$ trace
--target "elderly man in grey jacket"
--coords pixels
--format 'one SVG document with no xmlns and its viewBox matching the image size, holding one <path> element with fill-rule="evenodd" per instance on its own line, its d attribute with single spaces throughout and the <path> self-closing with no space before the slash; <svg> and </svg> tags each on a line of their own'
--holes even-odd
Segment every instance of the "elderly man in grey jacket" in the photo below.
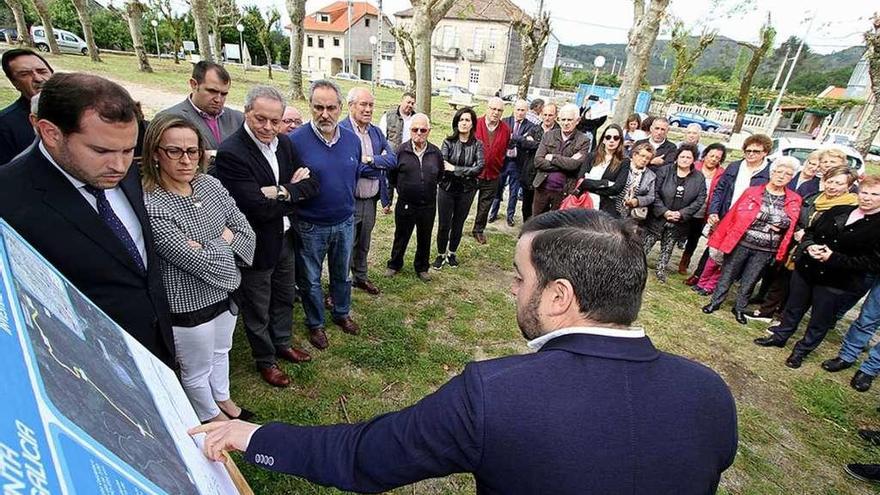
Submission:
<svg viewBox="0 0 880 495">
<path fill-rule="evenodd" d="M 545 133 L 535 155 L 534 163 L 536 174 L 533 184 L 535 190 L 533 202 L 533 215 L 538 215 L 547 211 L 558 209 L 565 193 L 571 190 L 578 171 L 584 162 L 590 149 L 591 138 L 576 129 L 580 110 L 575 104 L 566 104 L 559 112 L 558 120 L 560 127 Z"/>
</svg>

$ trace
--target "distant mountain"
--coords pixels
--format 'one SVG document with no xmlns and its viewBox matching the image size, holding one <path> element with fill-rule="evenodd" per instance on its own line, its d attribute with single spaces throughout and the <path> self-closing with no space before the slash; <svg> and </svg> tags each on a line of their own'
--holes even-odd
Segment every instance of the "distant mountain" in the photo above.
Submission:
<svg viewBox="0 0 880 495">
<path fill-rule="evenodd" d="M 811 81 L 803 87 L 808 90 L 825 83 L 845 86 L 848 75 L 866 50 L 863 46 L 855 46 L 826 55 L 812 53 L 807 46 L 802 54 L 795 71 L 795 77 L 810 73 Z M 736 64 L 741 48 L 734 40 L 720 36 L 707 49 L 698 61 L 693 71 L 695 75 L 712 74 L 725 79 L 730 78 Z M 560 45 L 559 56 L 570 58 L 580 61 L 590 68 L 595 57 L 602 54 L 607 60 L 604 70 L 610 70 L 616 58 L 621 65 L 625 60 L 625 44 L 595 44 L 593 45 Z M 658 40 L 654 47 L 646 77 L 651 85 L 668 84 L 674 65 L 674 56 L 667 50 L 668 40 Z M 790 38 L 766 57 L 756 76 L 757 83 L 769 86 L 776 74 L 784 56 L 786 47 L 792 45 L 791 56 L 793 55 L 799 42 L 798 38 Z M 828 77 L 817 77 L 817 72 Z"/>
</svg>

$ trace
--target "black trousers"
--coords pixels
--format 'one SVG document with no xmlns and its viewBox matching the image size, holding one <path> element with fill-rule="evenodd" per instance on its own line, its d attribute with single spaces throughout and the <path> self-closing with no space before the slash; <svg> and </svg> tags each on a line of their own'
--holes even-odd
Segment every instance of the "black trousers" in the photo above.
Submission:
<svg viewBox="0 0 880 495">
<path fill-rule="evenodd" d="M 479 195 L 476 215 L 472 232 L 475 234 L 483 233 L 487 224 L 490 209 L 495 198 L 495 194 L 498 187 L 499 179 L 490 180 L 478 179 L 478 185 Z"/>
<path fill-rule="evenodd" d="M 398 200 L 395 207 L 395 228 L 391 256 L 387 264 L 388 268 L 398 271 L 402 269 L 404 262 L 404 256 L 414 228 L 416 232 L 416 249 L 414 261 L 414 268 L 417 273 L 428 271 L 430 254 L 431 236 L 436 210 L 435 204 L 415 206 Z"/>
<path fill-rule="evenodd" d="M 741 312 L 745 311 L 754 288 L 761 274 L 768 263 L 772 262 L 775 253 L 753 249 L 738 244 L 729 256 L 725 256 L 722 268 L 722 273 L 711 300 L 711 305 L 718 306 L 723 303 L 734 282 L 739 278 L 741 282 L 734 307 L 736 311 Z"/>
<path fill-rule="evenodd" d="M 437 241 L 438 253 L 445 254 L 448 246 L 450 252 L 456 252 L 460 244 L 464 225 L 472 203 L 476 194 L 476 190 L 464 192 L 448 192 L 439 188 L 438 193 L 438 226 Z"/>
<path fill-rule="evenodd" d="M 521 207 L 523 219 L 523 222 L 527 221 L 532 215 L 532 206 L 534 195 L 534 189 L 530 186 L 526 186 L 521 183 L 522 199 L 522 203 Z"/>
<path fill-rule="evenodd" d="M 807 310 L 811 308 L 811 317 L 803 338 L 796 343 L 793 353 L 807 354 L 815 349 L 824 339 L 830 329 L 834 327 L 839 319 L 845 311 L 853 307 L 866 292 L 867 287 L 856 287 L 849 291 L 825 286 L 809 284 L 796 269 L 792 274 L 789 289 L 789 294 L 782 315 L 782 320 L 779 326 L 771 329 L 776 335 L 787 340 L 795 333 Z"/>
<path fill-rule="evenodd" d="M 694 218 L 689 222 L 686 243 L 684 250 L 684 257 L 691 258 L 696 250 L 706 222 L 705 218 Z"/>
<path fill-rule="evenodd" d="M 765 272 L 765 277 L 758 295 L 762 300 L 759 311 L 763 314 L 771 315 L 782 310 L 788 296 L 790 282 L 792 271 L 788 269 L 781 263 L 777 263 L 771 267 L 769 272 Z M 764 288 L 765 284 L 767 287 L 766 291 Z"/>
</svg>

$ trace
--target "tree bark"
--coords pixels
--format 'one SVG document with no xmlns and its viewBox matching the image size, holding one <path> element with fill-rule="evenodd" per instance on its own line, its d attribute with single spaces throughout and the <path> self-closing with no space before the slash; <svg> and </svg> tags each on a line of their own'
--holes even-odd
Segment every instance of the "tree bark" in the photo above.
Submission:
<svg viewBox="0 0 880 495">
<path fill-rule="evenodd" d="M 402 58 L 407 68 L 409 75 L 409 83 L 407 87 L 407 91 L 415 91 L 415 86 L 417 78 L 415 59 L 414 43 L 411 35 L 407 30 L 398 26 L 395 26 L 390 29 L 390 32 L 395 39 L 400 50 Z"/>
<path fill-rule="evenodd" d="M 452 6 L 454 0 L 412 0 L 413 11 L 412 32 L 414 45 L 413 49 L 416 61 L 416 103 L 417 111 L 430 115 L 431 109 L 432 68 L 431 51 L 431 39 L 435 27 Z"/>
<path fill-rule="evenodd" d="M 880 130 L 880 13 L 875 13 L 872 19 L 873 31 L 869 30 L 864 36 L 867 47 L 868 68 L 873 96 L 873 108 L 869 116 L 862 124 L 856 138 L 855 147 L 863 156 L 867 155 L 873 141 Z"/>
<path fill-rule="evenodd" d="M 136 0 L 132 0 L 125 3 L 125 15 L 129 28 L 136 56 L 139 66 L 139 71 L 152 74 L 153 70 L 149 62 L 144 43 L 141 27 L 144 8 L 144 5 Z"/>
<path fill-rule="evenodd" d="M 286 0 L 286 5 L 291 22 L 290 53 L 288 71 L 289 76 L 288 85 L 289 87 L 288 92 L 291 100 L 304 100 L 302 69 L 302 58 L 304 35 L 305 0 Z"/>
<path fill-rule="evenodd" d="M 669 0 L 650 0 L 650 5 L 646 8 L 644 0 L 634 0 L 634 18 L 633 25 L 630 30 L 626 49 L 627 57 L 617 102 L 612 121 L 617 122 L 624 122 L 634 109 L 641 83 L 647 71 L 650 55 L 658 34 L 661 21 L 669 4 Z"/>
<path fill-rule="evenodd" d="M 770 24 L 768 18 L 768 23 L 762 28 L 760 36 L 762 41 L 760 46 L 756 46 L 746 43 L 740 43 L 740 45 L 750 50 L 752 54 L 744 73 L 741 81 L 737 104 L 737 113 L 732 131 L 735 134 L 741 132 L 745 117 L 747 113 L 750 94 L 752 87 L 752 80 L 760 65 L 763 59 L 772 46 L 775 36 L 775 30 Z"/>
<path fill-rule="evenodd" d="M 92 27 L 91 14 L 88 9 L 88 0 L 72 0 L 74 7 L 77 12 L 80 23 L 82 27 L 90 58 L 94 62 L 101 62 L 101 61 L 95 41 Z"/>
<path fill-rule="evenodd" d="M 215 59 L 210 41 L 209 32 L 209 17 L 207 0 L 191 0 L 192 13 L 197 40 L 199 52 L 202 60 L 213 62 Z"/>
<path fill-rule="evenodd" d="M 518 98 L 526 99 L 536 63 L 543 52 L 549 39 L 550 27 L 550 21 L 549 14 L 545 13 L 538 19 L 525 17 L 513 23 L 513 27 L 521 37 L 523 66 L 519 82 L 517 94 Z"/>
<path fill-rule="evenodd" d="M 680 88 L 688 74 L 693 68 L 696 62 L 702 54 L 715 39 L 716 33 L 709 31 L 704 31 L 700 36 L 696 47 L 692 49 L 688 44 L 690 34 L 681 23 L 677 23 L 673 31 L 670 46 L 675 54 L 675 65 L 670 82 L 665 94 L 667 103 L 672 103 L 676 101 L 679 95 Z"/>
<path fill-rule="evenodd" d="M 60 55 L 61 53 L 56 41 L 51 16 L 50 17 L 48 6 L 45 0 L 33 0 L 34 5 L 41 19 L 44 28 L 49 49 L 49 52 L 55 55 Z"/>
<path fill-rule="evenodd" d="M 6 0 L 13 14 L 18 34 L 16 42 L 19 45 L 33 47 L 33 42 L 30 35 L 28 27 L 26 23 L 23 4 L 20 0 Z"/>
</svg>

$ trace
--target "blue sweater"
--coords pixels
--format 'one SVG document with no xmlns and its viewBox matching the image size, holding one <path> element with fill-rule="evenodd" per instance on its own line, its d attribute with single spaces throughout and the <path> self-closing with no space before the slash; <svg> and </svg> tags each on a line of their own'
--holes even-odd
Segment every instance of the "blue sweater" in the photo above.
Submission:
<svg viewBox="0 0 880 495">
<path fill-rule="evenodd" d="M 315 133 L 310 124 L 305 124 L 290 134 L 290 139 L 297 154 L 304 165 L 310 170 L 311 176 L 317 179 L 320 185 L 320 191 L 318 195 L 301 202 L 297 211 L 298 219 L 303 221 L 320 225 L 333 225 L 343 222 L 354 214 L 354 193 L 358 177 L 378 178 L 378 171 L 361 163 L 361 142 L 353 132 L 340 128 L 339 140 L 331 147 L 326 145 Z"/>
</svg>

